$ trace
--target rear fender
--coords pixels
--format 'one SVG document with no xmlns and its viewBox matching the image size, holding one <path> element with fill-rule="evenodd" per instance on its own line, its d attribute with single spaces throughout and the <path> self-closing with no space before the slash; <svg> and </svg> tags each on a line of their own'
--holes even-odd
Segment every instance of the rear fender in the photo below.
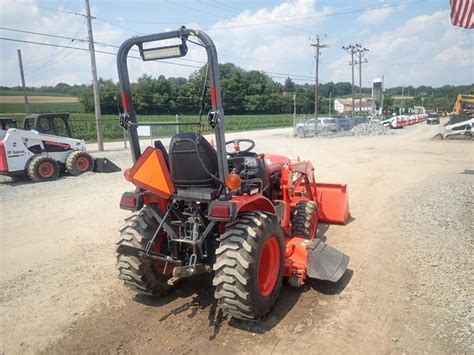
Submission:
<svg viewBox="0 0 474 355">
<path fill-rule="evenodd" d="M 210 205 L 208 218 L 211 220 L 223 222 L 229 222 L 235 220 L 240 213 L 244 212 L 259 211 L 263 211 L 276 214 L 275 208 L 269 199 L 259 194 L 255 194 L 253 195 L 233 196 L 231 200 L 225 201 L 215 200 Z"/>
</svg>

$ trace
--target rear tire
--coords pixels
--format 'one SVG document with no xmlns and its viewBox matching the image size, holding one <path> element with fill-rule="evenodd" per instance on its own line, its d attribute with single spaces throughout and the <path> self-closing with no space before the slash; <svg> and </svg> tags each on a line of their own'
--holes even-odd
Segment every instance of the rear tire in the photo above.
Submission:
<svg viewBox="0 0 474 355">
<path fill-rule="evenodd" d="M 268 213 L 260 212 L 242 213 L 237 220 L 227 225 L 226 230 L 220 237 L 220 244 L 216 252 L 216 261 L 213 268 L 215 272 L 213 283 L 215 287 L 215 296 L 221 309 L 235 318 L 245 320 L 260 320 L 268 314 L 274 305 L 280 293 L 284 268 L 284 239 L 283 232 L 276 218 Z"/>
<path fill-rule="evenodd" d="M 134 256 L 124 255 L 117 252 L 117 267 L 119 274 L 119 279 L 123 280 L 125 285 L 138 293 L 155 296 L 161 296 L 166 294 L 173 288 L 167 282 L 171 275 L 158 272 L 154 261 L 139 258 Z M 117 242 L 117 248 L 121 245 L 131 246 L 137 248 L 144 249 L 148 241 L 152 238 L 158 227 L 158 224 L 146 206 L 140 211 L 135 213 L 126 220 L 126 224 L 121 230 L 119 239 Z"/>
<path fill-rule="evenodd" d="M 80 151 L 72 151 L 67 157 L 65 165 L 66 165 L 66 169 L 69 174 L 73 176 L 77 176 L 88 171 L 92 171 L 93 167 L 93 159 L 88 153 Z"/>
<path fill-rule="evenodd" d="M 298 201 L 293 213 L 292 220 L 292 235 L 297 235 L 305 237 L 311 239 L 315 236 L 317 227 L 318 218 L 317 203 L 310 201 Z"/>
<path fill-rule="evenodd" d="M 59 175 L 60 168 L 58 162 L 48 156 L 44 155 L 35 155 L 29 162 L 27 168 L 27 174 L 31 180 L 36 182 L 51 181 L 57 179 Z"/>
</svg>

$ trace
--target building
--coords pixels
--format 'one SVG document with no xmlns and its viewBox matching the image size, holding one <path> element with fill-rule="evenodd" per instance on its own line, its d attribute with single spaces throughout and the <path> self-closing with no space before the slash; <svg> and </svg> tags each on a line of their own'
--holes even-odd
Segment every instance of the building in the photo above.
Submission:
<svg viewBox="0 0 474 355">
<path fill-rule="evenodd" d="M 334 109 L 337 113 L 342 114 L 350 114 L 352 111 L 352 99 L 351 98 L 347 99 L 334 99 Z M 355 99 L 355 105 L 354 112 L 359 114 L 366 114 L 372 112 L 374 104 L 374 100 L 363 98 L 361 108 L 359 104 L 359 99 Z"/>
<path fill-rule="evenodd" d="M 380 104 L 380 103 L 382 99 L 383 92 L 382 81 L 381 79 L 374 79 L 372 89 L 372 99 L 376 102 Z"/>
</svg>

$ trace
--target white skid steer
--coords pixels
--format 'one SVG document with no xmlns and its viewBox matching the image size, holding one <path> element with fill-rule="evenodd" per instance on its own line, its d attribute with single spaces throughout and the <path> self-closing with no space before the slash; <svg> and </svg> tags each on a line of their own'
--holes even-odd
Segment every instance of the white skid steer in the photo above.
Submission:
<svg viewBox="0 0 474 355">
<path fill-rule="evenodd" d="M 6 130 L 0 130 L 0 174 L 11 176 L 20 175 L 26 173 L 30 179 L 36 182 L 53 180 L 57 178 L 62 170 L 71 175 L 76 176 L 89 171 L 104 172 L 113 172 L 120 171 L 120 168 L 105 158 L 100 158 L 94 159 L 86 151 L 86 144 L 83 140 L 46 134 L 31 130 L 24 130 L 13 128 Z"/>
</svg>

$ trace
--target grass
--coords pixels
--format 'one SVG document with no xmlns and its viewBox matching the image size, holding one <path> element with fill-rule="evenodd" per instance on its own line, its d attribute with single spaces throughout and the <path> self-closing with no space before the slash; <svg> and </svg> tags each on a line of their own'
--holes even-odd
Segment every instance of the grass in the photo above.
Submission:
<svg viewBox="0 0 474 355">
<path fill-rule="evenodd" d="M 74 95 L 62 94 L 64 93 L 48 92 L 43 92 L 37 91 L 27 90 L 27 94 L 33 96 L 60 96 L 69 97 Z M 22 96 L 24 91 L 20 90 L 12 90 L 0 89 L 0 96 Z"/>
<path fill-rule="evenodd" d="M 61 112 L 74 112 L 79 113 L 84 111 L 82 104 L 77 102 L 72 103 L 30 103 L 29 106 L 31 112 L 36 113 Z M 21 116 L 24 111 L 24 103 L 2 103 L 0 106 L 0 114 L 15 116 Z"/>
</svg>

